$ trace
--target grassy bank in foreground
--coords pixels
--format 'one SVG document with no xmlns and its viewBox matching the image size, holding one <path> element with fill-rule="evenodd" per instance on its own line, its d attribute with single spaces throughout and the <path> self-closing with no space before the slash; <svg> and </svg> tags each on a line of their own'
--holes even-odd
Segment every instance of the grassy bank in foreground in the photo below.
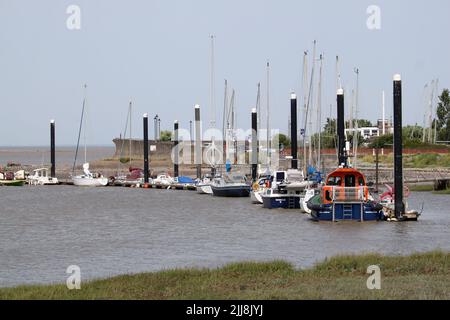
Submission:
<svg viewBox="0 0 450 320">
<path fill-rule="evenodd" d="M 311 269 L 297 270 L 290 264 L 282 261 L 267 263 L 239 263 L 212 270 L 175 270 L 123 276 L 83 283 L 81 289 L 69 291 L 65 285 L 39 286 L 26 286 L 14 288 L 0 289 L 0 299 L 450 299 L 450 253 L 432 252 L 404 257 L 388 257 L 377 255 L 351 256 L 342 256 L 329 259 Z M 365 272 L 370 265 L 378 265 L 381 269 L 381 290 L 368 290 L 366 284 L 369 275 Z"/>
</svg>

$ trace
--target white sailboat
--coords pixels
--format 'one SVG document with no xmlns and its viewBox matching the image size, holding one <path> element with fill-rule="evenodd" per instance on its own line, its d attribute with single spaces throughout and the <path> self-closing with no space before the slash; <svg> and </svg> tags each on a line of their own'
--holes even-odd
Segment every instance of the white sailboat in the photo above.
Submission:
<svg viewBox="0 0 450 320">
<path fill-rule="evenodd" d="M 87 156 L 86 135 L 84 130 L 84 156 L 83 173 L 85 174 L 74 176 L 73 175 L 75 168 L 78 152 L 81 133 L 83 125 L 83 121 L 85 112 L 86 100 L 86 90 L 87 86 L 85 85 L 85 96 L 83 102 L 81 118 L 75 157 L 72 174 L 72 181 L 75 186 L 87 186 L 91 187 L 106 186 L 108 183 L 108 179 L 100 174 L 98 173 L 91 173 L 89 169 L 89 164 L 87 161 Z"/>
<path fill-rule="evenodd" d="M 83 170 L 84 174 L 73 177 L 72 178 L 74 185 L 79 186 L 92 186 L 90 187 L 106 186 L 108 183 L 108 179 L 100 174 L 95 173 L 91 173 L 89 170 L 89 163 L 84 163 L 83 166 Z"/>
</svg>

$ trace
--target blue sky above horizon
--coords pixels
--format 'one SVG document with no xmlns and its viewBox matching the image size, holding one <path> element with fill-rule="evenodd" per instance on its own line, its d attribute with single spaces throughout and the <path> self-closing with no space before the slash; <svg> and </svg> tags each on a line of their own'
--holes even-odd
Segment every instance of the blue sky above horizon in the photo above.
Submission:
<svg viewBox="0 0 450 320">
<path fill-rule="evenodd" d="M 450 85 L 450 44 L 448 40 L 450 2 L 446 0 L 416 1 L 359 0 L 329 1 L 246 1 L 228 0 L 156 1 L 72 0 L 50 1 L 0 0 L 0 105 L 3 120 L 0 129 L 0 145 L 46 145 L 48 141 L 48 124 L 50 119 L 56 119 L 59 145 L 72 145 L 76 143 L 83 93 L 83 84 L 88 83 L 88 112 L 87 133 L 89 145 L 107 145 L 124 130 L 129 99 L 134 100 L 133 135 L 140 138 L 142 129 L 142 113 L 150 113 L 150 137 L 153 137 L 153 115 L 160 114 L 163 129 L 171 129 L 174 120 L 179 120 L 182 127 L 188 129 L 194 113 L 194 105 L 200 103 L 205 124 L 210 120 L 209 91 L 209 67 L 210 33 L 215 35 L 215 70 L 217 123 L 221 125 L 224 78 L 235 91 L 239 127 L 250 127 L 250 112 L 256 101 L 257 82 L 262 84 L 262 106 L 265 106 L 266 60 L 271 62 L 271 126 L 287 132 L 290 92 L 295 91 L 301 96 L 303 51 L 312 49 L 312 41 L 318 40 L 318 54 L 324 52 L 323 119 L 335 110 L 335 56 L 340 55 L 342 79 L 349 105 L 351 89 L 355 87 L 354 67 L 360 68 L 360 117 L 375 121 L 381 117 L 381 91 L 386 90 L 387 114 L 392 114 L 392 77 L 396 72 L 402 75 L 404 86 L 404 124 L 422 123 L 425 111 L 423 93 L 425 84 L 439 77 L 441 89 Z M 73 4 L 81 7 L 81 30 L 67 30 L 67 7 Z M 369 30 L 366 25 L 368 17 L 366 10 L 372 4 L 381 8 L 381 30 Z"/>
</svg>

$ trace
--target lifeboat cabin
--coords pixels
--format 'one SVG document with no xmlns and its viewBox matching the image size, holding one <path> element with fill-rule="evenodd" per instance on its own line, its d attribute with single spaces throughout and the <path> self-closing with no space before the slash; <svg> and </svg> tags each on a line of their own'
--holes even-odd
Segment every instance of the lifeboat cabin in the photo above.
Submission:
<svg viewBox="0 0 450 320">
<path fill-rule="evenodd" d="M 342 221 L 346 220 L 363 221 L 373 221 L 380 220 L 382 216 L 382 206 L 373 201 L 369 193 L 369 189 L 366 183 L 366 180 L 363 174 L 357 170 L 352 168 L 340 168 L 328 175 L 325 185 L 321 189 L 320 193 L 308 202 L 308 208 L 312 211 L 311 215 L 314 220 L 323 221 Z"/>
</svg>

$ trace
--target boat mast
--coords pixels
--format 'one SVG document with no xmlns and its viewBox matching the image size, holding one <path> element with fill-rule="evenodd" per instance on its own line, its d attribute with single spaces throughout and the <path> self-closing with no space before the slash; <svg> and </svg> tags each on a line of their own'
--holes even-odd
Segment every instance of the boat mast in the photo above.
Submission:
<svg viewBox="0 0 450 320">
<path fill-rule="evenodd" d="M 355 127 L 356 125 L 355 132 L 353 137 L 354 145 L 353 144 L 354 155 L 353 166 L 356 167 L 357 163 L 358 144 L 359 142 L 358 132 L 359 126 L 358 116 L 359 92 L 359 69 L 357 68 L 355 69 L 356 77 L 356 82 L 355 103 L 355 121 L 356 119 Z"/>
<path fill-rule="evenodd" d="M 257 97 L 256 101 L 257 117 L 257 121 L 258 129 L 260 128 L 261 124 L 261 109 L 260 98 L 261 90 L 260 92 L 261 87 L 261 83 L 259 82 L 257 85 Z M 258 136 L 258 142 L 259 140 L 259 134 Z"/>
<path fill-rule="evenodd" d="M 86 133 L 86 129 L 85 127 L 83 131 L 84 147 L 84 163 L 87 163 L 87 150 Z M 87 85 L 85 85 L 84 88 L 85 93 L 84 102 L 85 100 L 85 105 L 87 105 Z M 84 107 L 83 110 L 85 110 Z"/>
<path fill-rule="evenodd" d="M 214 35 L 209 36 L 211 40 L 210 65 L 210 97 L 211 119 L 211 129 L 215 129 L 216 127 L 216 120 L 215 99 L 215 94 L 214 96 L 215 89 L 215 85 L 214 80 L 215 76 L 214 63 Z M 215 138 L 214 133 L 211 138 L 212 138 L 212 159 L 211 163 L 213 176 L 215 175 Z"/>
<path fill-rule="evenodd" d="M 422 142 L 424 143 L 426 142 L 427 122 L 427 115 L 426 117 L 427 112 L 425 111 L 424 115 L 423 126 L 423 131 Z M 425 110 L 427 107 L 428 102 L 427 99 L 428 99 L 427 95 L 428 83 L 424 86 L 424 95 L 423 100 L 424 98 Z"/>
<path fill-rule="evenodd" d="M 436 109 L 433 116 L 434 116 L 434 134 L 433 143 L 436 144 L 437 138 L 437 106 L 439 98 L 439 79 L 436 79 L 435 85 L 436 99 L 438 101 L 434 101 L 437 103 L 435 103 Z"/>
<path fill-rule="evenodd" d="M 130 128 L 129 137 L 129 162 L 131 168 L 132 158 L 132 102 L 130 99 L 129 106 L 129 130 Z"/>
<path fill-rule="evenodd" d="M 304 165 L 304 172 L 306 175 L 307 169 L 307 153 L 306 138 L 307 116 L 308 94 L 308 77 L 307 58 L 308 52 L 306 51 L 304 52 L 303 65 L 303 92 L 304 108 L 303 112 L 304 116 L 303 137 L 303 149 L 304 153 L 303 157 Z"/>
<path fill-rule="evenodd" d="M 309 158 L 308 156 L 309 161 L 308 162 L 310 166 L 312 163 L 312 112 L 314 101 L 313 95 L 314 83 L 314 79 L 316 60 L 316 45 L 317 43 L 315 39 L 313 43 L 314 44 L 313 49 L 313 59 L 312 57 L 313 62 L 311 76 L 310 88 L 309 89 L 308 103 L 307 114 L 311 108 L 311 116 L 308 118 L 310 119 L 308 123 L 308 140 Z"/>
<path fill-rule="evenodd" d="M 257 121 L 257 129 L 256 136 L 257 140 L 256 147 L 258 156 L 259 154 L 259 146 L 260 140 L 261 138 L 259 133 L 261 126 L 261 102 L 260 104 L 261 96 L 261 85 L 260 81 L 257 85 L 257 97 L 256 101 Z M 257 159 L 256 163 L 257 165 L 258 163 L 258 159 Z"/>
<path fill-rule="evenodd" d="M 229 127 L 228 106 L 228 83 L 226 79 L 225 78 L 224 100 L 223 113 L 222 134 L 222 138 L 223 142 L 221 143 L 226 142 L 223 144 L 223 148 L 225 160 L 228 160 L 228 131 Z"/>
<path fill-rule="evenodd" d="M 80 123 L 78 135 L 77 144 L 76 148 L 74 161 L 72 171 L 72 177 L 74 174 L 75 168 L 78 154 L 80 141 L 82 127 L 84 115 L 84 113 L 86 102 L 86 89 L 87 85 L 85 83 L 84 88 L 84 96 L 82 105 L 82 109 Z"/>
<path fill-rule="evenodd" d="M 429 115 L 428 128 L 429 126 L 428 133 L 428 143 L 432 143 L 432 138 L 433 114 L 433 104 L 434 96 L 435 84 L 435 80 L 432 80 L 431 85 L 431 93 L 429 101 Z"/>
<path fill-rule="evenodd" d="M 318 148 L 317 153 L 318 151 L 317 158 L 317 170 L 320 171 L 321 165 L 321 124 L 322 120 L 321 113 L 322 89 L 323 64 L 323 54 L 321 54 L 320 57 L 320 67 L 319 76 L 318 91 L 317 108 L 317 112 L 318 134 Z"/>
<path fill-rule="evenodd" d="M 267 167 L 269 172 L 271 165 L 271 145 L 270 124 L 270 64 L 268 60 L 267 65 L 267 99 L 266 103 L 267 105 L 266 110 L 266 114 L 267 120 L 266 118 L 267 124 L 266 123 L 267 130 L 266 135 L 267 143 Z"/>
<path fill-rule="evenodd" d="M 383 136 L 386 135 L 386 127 L 385 110 L 385 91 L 383 91 L 382 94 L 382 134 Z"/>
</svg>

